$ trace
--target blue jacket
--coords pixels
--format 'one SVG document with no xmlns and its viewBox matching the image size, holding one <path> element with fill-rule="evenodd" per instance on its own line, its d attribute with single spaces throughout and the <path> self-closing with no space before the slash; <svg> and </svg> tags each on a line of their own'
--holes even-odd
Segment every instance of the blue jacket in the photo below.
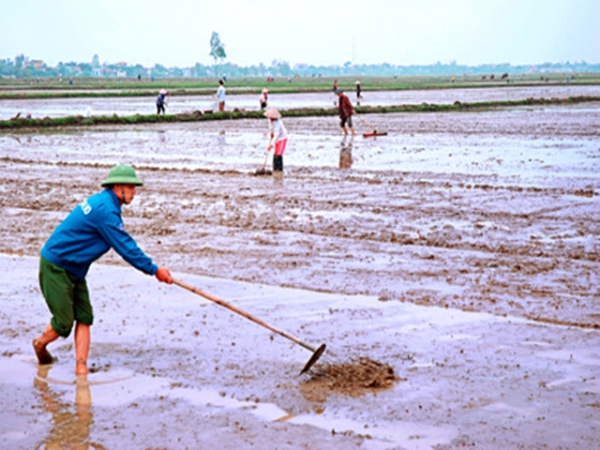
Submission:
<svg viewBox="0 0 600 450">
<path fill-rule="evenodd" d="M 91 264 L 113 248 L 120 256 L 137 269 L 153 276 L 159 267 L 140 249 L 135 241 L 125 230 L 121 215 L 121 207 L 115 193 L 111 189 L 107 189 L 90 197 L 76 207 L 54 231 L 41 251 L 41 257 L 84 280 Z"/>
</svg>

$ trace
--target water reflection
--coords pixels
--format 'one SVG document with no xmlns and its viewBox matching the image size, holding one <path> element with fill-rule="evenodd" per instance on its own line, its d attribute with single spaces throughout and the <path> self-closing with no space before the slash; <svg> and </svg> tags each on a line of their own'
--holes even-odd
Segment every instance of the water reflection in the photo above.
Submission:
<svg viewBox="0 0 600 450">
<path fill-rule="evenodd" d="M 354 136 L 351 136 L 348 140 L 348 136 L 344 136 L 341 142 L 340 148 L 339 165 L 339 169 L 351 169 L 353 161 L 352 155 L 352 151 Z"/>
<path fill-rule="evenodd" d="M 227 144 L 226 139 L 226 132 L 223 128 L 221 131 L 220 129 L 218 136 L 217 135 L 218 144 L 221 145 L 225 145 Z"/>
<path fill-rule="evenodd" d="M 284 171 L 273 171 L 272 174 L 273 188 L 272 186 L 273 201 L 274 205 L 278 200 L 286 197 L 286 193 L 284 183 Z M 282 211 L 278 210 L 276 215 L 280 215 Z"/>
<path fill-rule="evenodd" d="M 75 399 L 73 404 L 67 401 L 61 400 L 61 394 L 53 390 L 49 383 L 48 373 L 52 366 L 40 366 L 33 384 L 38 389 L 46 411 L 52 415 L 53 426 L 45 440 L 36 448 L 45 450 L 72 449 L 80 450 L 97 449 L 105 449 L 103 445 L 89 441 L 90 430 L 93 423 L 92 405 L 90 387 L 87 376 L 78 376 L 75 385 Z"/>
</svg>

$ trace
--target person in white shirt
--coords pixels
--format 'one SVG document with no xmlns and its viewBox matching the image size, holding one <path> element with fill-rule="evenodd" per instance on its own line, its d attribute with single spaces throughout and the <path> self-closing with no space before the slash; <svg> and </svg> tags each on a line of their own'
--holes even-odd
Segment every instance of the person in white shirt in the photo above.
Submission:
<svg viewBox="0 0 600 450">
<path fill-rule="evenodd" d="M 220 111 L 224 111 L 226 94 L 223 80 L 218 80 L 219 86 L 216 95 L 215 95 L 217 99 L 218 105 L 218 110 Z"/>
<path fill-rule="evenodd" d="M 264 114 L 269 120 L 270 141 L 267 149 L 270 150 L 274 147 L 273 166 L 273 172 L 283 172 L 283 155 L 287 145 L 288 138 L 287 131 L 281 119 L 281 114 L 275 107 L 269 107 Z"/>
<path fill-rule="evenodd" d="M 260 109 L 264 109 L 267 107 L 268 99 L 268 91 L 265 87 L 265 89 L 263 89 L 260 98 L 259 96 Z"/>
</svg>

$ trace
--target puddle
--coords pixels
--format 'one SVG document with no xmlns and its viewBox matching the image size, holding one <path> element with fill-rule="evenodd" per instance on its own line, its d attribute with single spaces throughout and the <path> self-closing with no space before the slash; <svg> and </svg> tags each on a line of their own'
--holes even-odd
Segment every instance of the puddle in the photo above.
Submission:
<svg viewBox="0 0 600 450">
<path fill-rule="evenodd" d="M 55 418 L 55 425 L 45 442 L 46 447 L 58 443 L 65 445 L 80 445 L 88 441 L 95 408 L 110 407 L 130 407 L 144 402 L 147 397 L 176 400 L 198 406 L 221 409 L 237 409 L 253 416 L 260 421 L 314 426 L 333 434 L 357 436 L 364 440 L 363 448 L 371 450 L 388 449 L 391 445 L 414 450 L 449 441 L 456 433 L 452 427 L 435 427 L 402 421 L 391 424 L 364 423 L 321 411 L 317 414 L 290 415 L 275 404 L 252 401 L 242 401 L 215 390 L 201 390 L 174 386 L 172 381 L 158 377 L 150 377 L 132 373 L 126 370 L 112 370 L 78 378 L 72 375 L 63 365 L 41 366 L 34 378 L 34 383 Z M 365 358 L 359 358 L 356 362 L 339 365 L 320 365 L 317 380 L 313 379 L 304 384 L 314 390 L 314 383 L 327 385 L 319 388 L 349 395 L 359 395 L 359 391 L 372 392 L 377 389 L 389 388 L 396 378 L 391 367 Z M 19 433 L 8 436 L 16 440 L 20 437 Z M 373 385 L 374 378 L 378 382 Z M 61 422 L 56 422 L 58 416 Z"/>
</svg>

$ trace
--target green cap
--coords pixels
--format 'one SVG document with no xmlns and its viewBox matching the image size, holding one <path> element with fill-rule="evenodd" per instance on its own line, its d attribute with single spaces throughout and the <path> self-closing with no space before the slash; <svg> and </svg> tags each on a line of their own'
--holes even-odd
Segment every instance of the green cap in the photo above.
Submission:
<svg viewBox="0 0 600 450">
<path fill-rule="evenodd" d="M 113 167 L 110 171 L 106 180 L 102 184 L 103 188 L 104 187 L 116 184 L 130 184 L 138 186 L 143 186 L 142 181 L 137 178 L 135 171 L 131 166 L 125 164 L 121 164 Z"/>
</svg>

